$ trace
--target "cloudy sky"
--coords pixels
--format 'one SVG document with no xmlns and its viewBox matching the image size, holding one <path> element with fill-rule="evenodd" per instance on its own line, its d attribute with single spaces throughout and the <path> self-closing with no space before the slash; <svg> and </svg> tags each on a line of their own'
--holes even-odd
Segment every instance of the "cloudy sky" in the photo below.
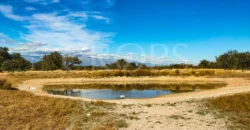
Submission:
<svg viewBox="0 0 250 130">
<path fill-rule="evenodd" d="M 93 64 L 103 64 L 114 61 L 119 58 L 123 58 L 134 61 L 156 64 L 165 64 L 178 63 L 182 62 L 196 64 L 202 59 L 215 60 L 215 56 L 223 53 L 229 50 L 250 51 L 250 0 L 141 0 L 0 0 L 0 46 L 4 46 L 9 47 L 11 52 L 19 52 L 31 61 L 37 61 L 43 55 L 53 51 L 58 51 L 66 55 L 70 55 L 79 56 L 83 61 L 84 65 Z"/>
</svg>

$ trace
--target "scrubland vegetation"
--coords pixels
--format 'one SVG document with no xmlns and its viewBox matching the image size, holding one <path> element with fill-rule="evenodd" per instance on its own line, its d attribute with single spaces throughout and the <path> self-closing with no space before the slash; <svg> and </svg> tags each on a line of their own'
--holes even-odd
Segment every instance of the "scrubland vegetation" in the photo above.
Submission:
<svg viewBox="0 0 250 130">
<path fill-rule="evenodd" d="M 8 130 L 19 129 L 30 129 L 34 130 L 49 129 L 74 129 L 78 130 L 82 129 L 101 130 L 105 129 L 110 130 L 116 130 L 127 126 L 126 122 L 121 115 L 114 113 L 109 111 L 116 108 L 116 104 L 106 103 L 101 101 L 93 102 L 86 102 L 78 100 L 74 100 L 66 99 L 37 96 L 33 94 L 26 92 L 12 89 L 11 80 L 7 81 L 5 77 L 0 77 L 0 96 L 1 97 L 0 104 L 0 129 Z"/>
<path fill-rule="evenodd" d="M 233 70 L 213 69 L 166 69 L 162 70 L 140 70 L 136 71 L 126 70 L 107 70 L 87 71 L 63 71 L 59 70 L 55 71 L 36 71 L 18 72 L 14 72 L 8 73 L 8 77 L 11 79 L 27 79 L 48 78 L 96 78 L 117 77 L 123 77 L 121 76 L 135 77 L 150 76 L 148 77 L 167 76 L 178 76 L 182 77 L 189 76 L 200 77 L 198 76 L 215 77 L 220 77 L 224 78 L 237 77 L 247 78 L 250 77 L 250 73 L 249 71 L 241 72 L 243 71 Z"/>
<path fill-rule="evenodd" d="M 228 128 L 231 129 L 240 129 L 249 130 L 250 128 L 250 93 L 241 93 L 243 94 L 238 94 L 230 96 L 224 96 L 212 99 L 209 99 L 207 105 L 209 108 L 213 110 L 214 109 L 218 111 L 219 111 L 220 115 L 218 116 L 221 116 L 225 118 L 228 117 L 230 122 L 228 124 Z"/>
<path fill-rule="evenodd" d="M 7 74 L 7 80 L 11 83 L 14 88 L 25 80 L 34 79 L 39 79 L 64 78 L 101 78 L 122 77 L 124 76 L 129 77 L 146 77 L 144 76 L 151 77 L 165 76 L 178 77 L 184 77 L 191 76 L 195 78 L 195 77 L 199 77 L 203 76 L 213 78 L 211 77 L 226 78 L 246 78 L 250 77 L 250 72 L 248 71 L 233 70 L 213 69 L 166 69 L 162 70 L 141 70 L 137 71 L 127 70 L 106 70 L 86 71 L 88 70 L 82 71 L 64 71 L 60 70 L 52 71 L 37 71 L 15 72 L 11 72 Z"/>
<path fill-rule="evenodd" d="M 37 62 L 32 64 L 32 63 L 26 60 L 22 57 L 20 53 L 16 53 L 10 54 L 8 48 L 4 47 L 0 47 L 0 70 L 9 71 L 16 71 L 37 70 L 41 71 L 60 70 L 73 70 L 71 69 L 78 70 L 122 70 L 133 71 L 144 70 L 137 73 L 126 73 L 121 75 L 126 76 L 140 76 L 140 74 L 144 75 L 146 74 L 142 74 L 146 71 L 153 70 L 176 69 L 198 69 L 196 68 L 203 69 L 226 69 L 237 70 L 235 69 L 242 70 L 250 70 L 250 52 L 238 52 L 235 50 L 229 51 L 217 57 L 216 56 L 216 61 L 212 61 L 202 60 L 198 65 L 186 64 L 174 64 L 158 66 L 147 66 L 143 63 L 129 62 L 124 59 L 119 59 L 113 63 L 107 64 L 104 66 L 81 66 L 82 61 L 78 59 L 75 55 L 74 57 L 70 56 L 64 56 L 58 52 L 53 52 L 46 54 Z M 158 76 L 151 73 L 147 75 Z M 176 71 L 176 75 L 178 75 L 178 71 Z M 163 75 L 169 75 L 168 73 Z M 191 75 L 196 75 L 195 73 Z"/>
<path fill-rule="evenodd" d="M 115 130 L 121 127 L 126 127 L 127 125 L 121 116 L 115 113 L 108 112 L 116 107 L 116 104 L 112 104 L 106 103 L 100 101 L 96 102 L 87 102 L 75 100 L 55 98 L 35 96 L 33 94 L 21 91 L 13 90 L 5 91 L 7 90 L 0 90 L 1 99 L 0 102 L 0 129 L 6 130 L 21 129 L 30 129 L 34 130 L 49 129 L 81 129 L 104 130 L 104 129 L 111 130 Z"/>
<path fill-rule="evenodd" d="M 203 77 L 212 78 L 216 77 L 221 78 L 250 78 L 250 72 L 246 70 L 250 69 L 250 52 L 244 52 L 230 51 L 217 57 L 215 62 L 202 60 L 199 65 L 177 64 L 162 66 L 158 66 L 148 67 L 144 64 L 137 64 L 120 59 L 115 62 L 102 67 L 88 66 L 90 67 L 78 66 L 82 62 L 76 57 L 66 57 L 57 52 L 53 52 L 45 56 L 38 62 L 33 64 L 26 60 L 18 53 L 9 54 L 8 48 L 0 48 L 0 70 L 9 71 L 5 74 L 4 78 L 0 77 L 0 129 L 82 129 L 105 130 L 115 130 L 123 127 L 127 127 L 128 125 L 121 115 L 109 111 L 116 108 L 116 104 L 105 103 L 100 101 L 96 102 L 87 102 L 75 100 L 36 96 L 32 94 L 14 89 L 25 80 L 36 79 L 71 78 L 94 78 L 131 77 L 157 77 L 161 76 L 178 77 L 182 78 L 190 76 L 195 77 Z M 233 124 L 228 124 L 230 129 L 250 129 L 250 94 L 246 93 L 229 96 L 225 96 L 207 100 L 207 105 L 209 109 L 218 111 L 223 116 L 227 116 Z M 181 86 L 188 86 L 193 89 L 197 84 L 189 85 L 191 84 L 168 84 L 175 90 L 182 90 Z M 226 85 L 225 83 L 208 84 L 208 83 L 203 85 L 199 84 L 202 88 L 206 88 L 222 87 Z M 139 89 L 146 89 L 138 84 L 133 85 L 127 85 L 125 89 L 129 90 L 135 87 Z M 93 87 L 93 85 L 83 86 L 70 86 L 64 85 L 64 87 L 69 87 L 86 88 Z M 152 83 L 151 87 L 155 89 L 163 88 Z M 99 86 L 94 84 L 95 87 L 102 88 L 106 88 L 111 86 Z M 113 85 L 113 89 L 118 89 L 119 85 Z M 58 87 L 59 86 L 44 86 L 48 88 Z M 150 103 L 148 106 L 153 107 Z M 93 71 L 88 71 L 90 69 Z"/>
</svg>

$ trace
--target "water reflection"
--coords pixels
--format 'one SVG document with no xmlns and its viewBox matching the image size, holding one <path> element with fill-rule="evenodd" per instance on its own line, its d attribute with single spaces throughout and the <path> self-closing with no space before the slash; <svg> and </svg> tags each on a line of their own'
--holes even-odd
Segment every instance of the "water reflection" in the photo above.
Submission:
<svg viewBox="0 0 250 130">
<path fill-rule="evenodd" d="M 44 90 L 51 94 L 57 95 L 61 95 L 78 97 L 96 99 L 110 99 L 108 100 L 115 99 L 120 99 L 120 96 L 123 95 L 128 99 L 129 98 L 151 98 L 162 95 L 181 93 L 190 92 L 195 92 L 206 89 L 214 89 L 226 86 L 227 84 L 220 82 L 216 82 L 218 83 L 214 83 L 192 84 L 182 83 L 176 84 L 159 84 L 155 83 L 143 84 L 138 83 L 128 84 L 113 84 L 103 83 L 105 84 L 100 83 L 80 84 L 74 84 L 52 85 L 46 85 L 44 86 Z"/>
<path fill-rule="evenodd" d="M 127 99 L 132 98 L 151 98 L 162 95 L 172 94 L 186 92 L 192 92 L 197 91 L 196 89 L 192 90 L 151 90 L 153 89 L 147 90 L 138 90 L 134 89 L 127 91 L 121 90 L 103 89 L 62 89 L 58 90 L 47 90 L 48 93 L 56 95 L 61 95 L 78 97 L 96 99 L 100 99 L 109 100 L 116 99 L 120 99 L 120 95 L 125 95 L 125 96 Z"/>
</svg>

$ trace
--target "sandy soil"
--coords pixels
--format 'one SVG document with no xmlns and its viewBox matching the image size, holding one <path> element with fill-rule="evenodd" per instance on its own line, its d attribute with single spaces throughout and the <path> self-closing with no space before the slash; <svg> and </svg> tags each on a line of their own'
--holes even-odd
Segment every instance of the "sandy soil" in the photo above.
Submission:
<svg viewBox="0 0 250 130">
<path fill-rule="evenodd" d="M 226 129 L 225 119 L 218 119 L 213 115 L 210 113 L 206 113 L 204 114 L 201 106 L 196 102 L 177 102 L 179 103 L 165 104 L 159 104 L 157 105 L 155 104 L 151 106 L 147 105 L 138 105 L 127 106 L 121 105 L 120 108 L 116 109 L 116 113 L 120 113 L 139 118 L 136 120 L 137 119 L 128 120 L 130 126 L 126 129 L 133 130 L 221 130 Z"/>
<path fill-rule="evenodd" d="M 18 88 L 21 90 L 26 91 L 42 96 L 47 96 L 63 98 L 79 99 L 87 101 L 94 101 L 91 99 L 85 99 L 74 97 L 57 96 L 48 94 L 42 90 L 43 84 L 68 83 L 75 83 L 98 82 L 109 82 L 111 83 L 120 82 L 183 82 L 187 83 L 188 82 L 226 82 L 228 85 L 222 88 L 212 90 L 208 90 L 192 93 L 187 93 L 168 95 L 155 98 L 147 99 L 136 99 L 114 100 L 106 100 L 107 102 L 111 102 L 118 103 L 118 107 L 114 112 L 130 115 L 138 118 L 138 120 L 133 119 L 128 121 L 129 125 L 126 129 L 133 130 L 185 130 L 193 129 L 198 130 L 206 130 L 211 129 L 215 130 L 220 129 L 226 129 L 225 119 L 218 119 L 213 115 L 208 113 L 204 114 L 199 113 L 203 108 L 200 104 L 201 99 L 221 96 L 228 95 L 250 91 L 250 80 L 247 80 L 239 78 L 198 78 L 190 77 L 186 78 L 174 77 L 162 77 L 152 78 L 148 77 L 142 78 L 130 78 L 120 77 L 118 78 L 94 79 L 88 79 L 84 78 L 78 79 L 43 79 L 29 80 L 22 83 Z M 29 87 L 35 87 L 36 91 L 29 90 Z"/>
</svg>

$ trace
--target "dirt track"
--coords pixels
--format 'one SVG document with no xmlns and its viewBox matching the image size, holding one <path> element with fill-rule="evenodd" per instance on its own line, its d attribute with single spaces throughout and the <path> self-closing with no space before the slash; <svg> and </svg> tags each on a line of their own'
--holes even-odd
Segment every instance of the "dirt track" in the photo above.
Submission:
<svg viewBox="0 0 250 130">
<path fill-rule="evenodd" d="M 78 99 L 90 101 L 94 99 L 88 99 L 73 97 L 59 96 L 55 95 L 51 95 L 43 91 L 42 88 L 44 84 L 55 84 L 76 83 L 97 82 L 108 82 L 112 83 L 117 82 L 145 82 L 175 82 L 179 83 L 181 82 L 185 83 L 192 82 L 190 83 L 199 82 L 215 82 L 220 81 L 225 82 L 229 85 L 227 86 L 222 88 L 211 90 L 207 90 L 193 93 L 185 93 L 169 95 L 148 99 L 136 99 L 114 100 L 105 100 L 108 102 L 113 102 L 121 104 L 150 104 L 148 103 L 160 104 L 164 103 L 173 102 L 186 101 L 194 99 L 198 99 L 214 97 L 225 95 L 245 92 L 249 92 L 250 90 L 250 80 L 247 80 L 239 78 L 228 78 L 224 79 L 218 78 L 197 78 L 191 77 L 187 78 L 171 77 L 160 77 L 152 78 L 148 77 L 142 78 L 134 78 L 118 77 L 120 78 L 116 78 L 94 79 L 81 78 L 75 79 L 41 79 L 29 80 L 22 83 L 24 84 L 19 85 L 18 89 L 25 91 L 31 92 L 37 95 L 48 96 L 65 98 Z M 35 87 L 37 91 L 33 91 L 28 88 L 31 87 Z"/>
</svg>

